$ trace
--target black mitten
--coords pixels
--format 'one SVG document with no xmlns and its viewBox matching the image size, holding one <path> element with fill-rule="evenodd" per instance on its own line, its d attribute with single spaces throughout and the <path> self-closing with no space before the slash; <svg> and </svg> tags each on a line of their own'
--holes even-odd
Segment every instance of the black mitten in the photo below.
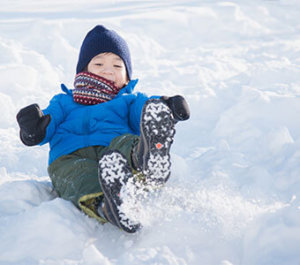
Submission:
<svg viewBox="0 0 300 265">
<path fill-rule="evenodd" d="M 20 110 L 17 115 L 17 121 L 20 127 L 20 138 L 23 143 L 28 146 L 38 145 L 44 138 L 46 134 L 46 129 L 49 124 L 51 120 L 50 115 L 44 115 L 37 104 L 32 104 Z"/>
<path fill-rule="evenodd" d="M 171 97 L 169 97 L 165 96 L 161 97 L 167 104 L 171 110 L 173 114 L 173 116 L 176 122 L 179 121 L 181 121 L 189 119 L 190 116 L 190 112 L 189 107 L 186 101 L 182 96 L 178 95 Z"/>
</svg>

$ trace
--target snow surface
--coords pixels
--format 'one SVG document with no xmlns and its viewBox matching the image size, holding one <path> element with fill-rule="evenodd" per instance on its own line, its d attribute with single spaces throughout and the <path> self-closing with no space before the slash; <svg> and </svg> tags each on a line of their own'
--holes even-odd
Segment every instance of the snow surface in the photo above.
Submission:
<svg viewBox="0 0 300 265">
<path fill-rule="evenodd" d="M 146 1 L 128 0 L 103 1 L 57 0 L 1 0 L 0 13 L 0 221 L 0 264 L 6 265 L 143 264 L 266 265 L 300 265 L 300 44 L 300 0 L 245 0 L 235 1 L 197 0 L 150 0 Z M 172 152 L 172 177 L 161 194 L 148 202 L 141 214 L 144 230 L 130 236 L 109 224 L 101 225 L 80 212 L 70 203 L 56 197 L 47 174 L 48 146 L 27 148 L 20 143 L 15 116 L 20 108 L 36 102 L 44 109 L 53 95 L 60 92 L 60 82 L 72 87 L 79 47 L 85 35 L 95 24 L 103 24 L 118 31 L 127 40 L 132 52 L 135 76 L 140 79 L 138 89 L 149 94 L 173 95 L 184 94 L 191 106 L 191 120 L 178 124 Z"/>
</svg>

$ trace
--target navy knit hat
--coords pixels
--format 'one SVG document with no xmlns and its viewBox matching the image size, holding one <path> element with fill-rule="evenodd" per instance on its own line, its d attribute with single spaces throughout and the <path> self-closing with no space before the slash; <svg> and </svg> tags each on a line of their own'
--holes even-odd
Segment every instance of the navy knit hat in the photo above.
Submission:
<svg viewBox="0 0 300 265">
<path fill-rule="evenodd" d="M 106 29 L 104 26 L 98 25 L 89 31 L 84 40 L 81 47 L 78 61 L 76 71 L 77 74 L 83 71 L 88 64 L 92 58 L 101 53 L 107 52 L 111 52 L 119 56 L 124 62 L 129 80 L 131 79 L 132 69 L 130 52 L 127 44 L 124 39 L 115 32 L 116 31 Z"/>
</svg>

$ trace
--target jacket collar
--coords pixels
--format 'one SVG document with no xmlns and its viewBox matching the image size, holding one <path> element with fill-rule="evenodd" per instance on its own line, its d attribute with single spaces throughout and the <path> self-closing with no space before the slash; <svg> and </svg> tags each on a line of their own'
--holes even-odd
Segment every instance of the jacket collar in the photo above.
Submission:
<svg viewBox="0 0 300 265">
<path fill-rule="evenodd" d="M 126 93 L 127 94 L 131 94 L 133 91 L 135 87 L 138 82 L 138 79 L 133 80 L 129 81 L 129 82 L 126 86 L 121 89 L 117 95 L 118 96 L 122 95 Z"/>
</svg>

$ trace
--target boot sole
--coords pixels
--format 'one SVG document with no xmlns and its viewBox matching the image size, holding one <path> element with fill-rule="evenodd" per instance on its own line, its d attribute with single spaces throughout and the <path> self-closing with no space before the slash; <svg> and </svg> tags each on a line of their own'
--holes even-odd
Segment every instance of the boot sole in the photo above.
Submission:
<svg viewBox="0 0 300 265">
<path fill-rule="evenodd" d="M 134 233 L 140 228 L 140 224 L 131 221 L 121 209 L 122 200 L 120 197 L 121 190 L 132 176 L 131 169 L 126 158 L 119 152 L 110 150 L 103 155 L 99 161 L 99 169 L 98 167 L 99 175 L 98 173 L 100 185 L 104 194 L 105 200 L 105 206 L 107 210 L 109 216 L 108 217 L 109 221 L 120 228 L 129 233 Z"/>
<path fill-rule="evenodd" d="M 165 183 L 170 176 L 171 161 L 170 160 L 170 149 L 175 133 L 175 123 L 171 111 L 165 102 L 160 99 L 149 99 L 146 103 L 143 109 L 141 117 L 141 136 L 144 146 L 143 165 L 142 172 L 146 177 L 146 181 L 156 185 L 161 185 Z"/>
</svg>

